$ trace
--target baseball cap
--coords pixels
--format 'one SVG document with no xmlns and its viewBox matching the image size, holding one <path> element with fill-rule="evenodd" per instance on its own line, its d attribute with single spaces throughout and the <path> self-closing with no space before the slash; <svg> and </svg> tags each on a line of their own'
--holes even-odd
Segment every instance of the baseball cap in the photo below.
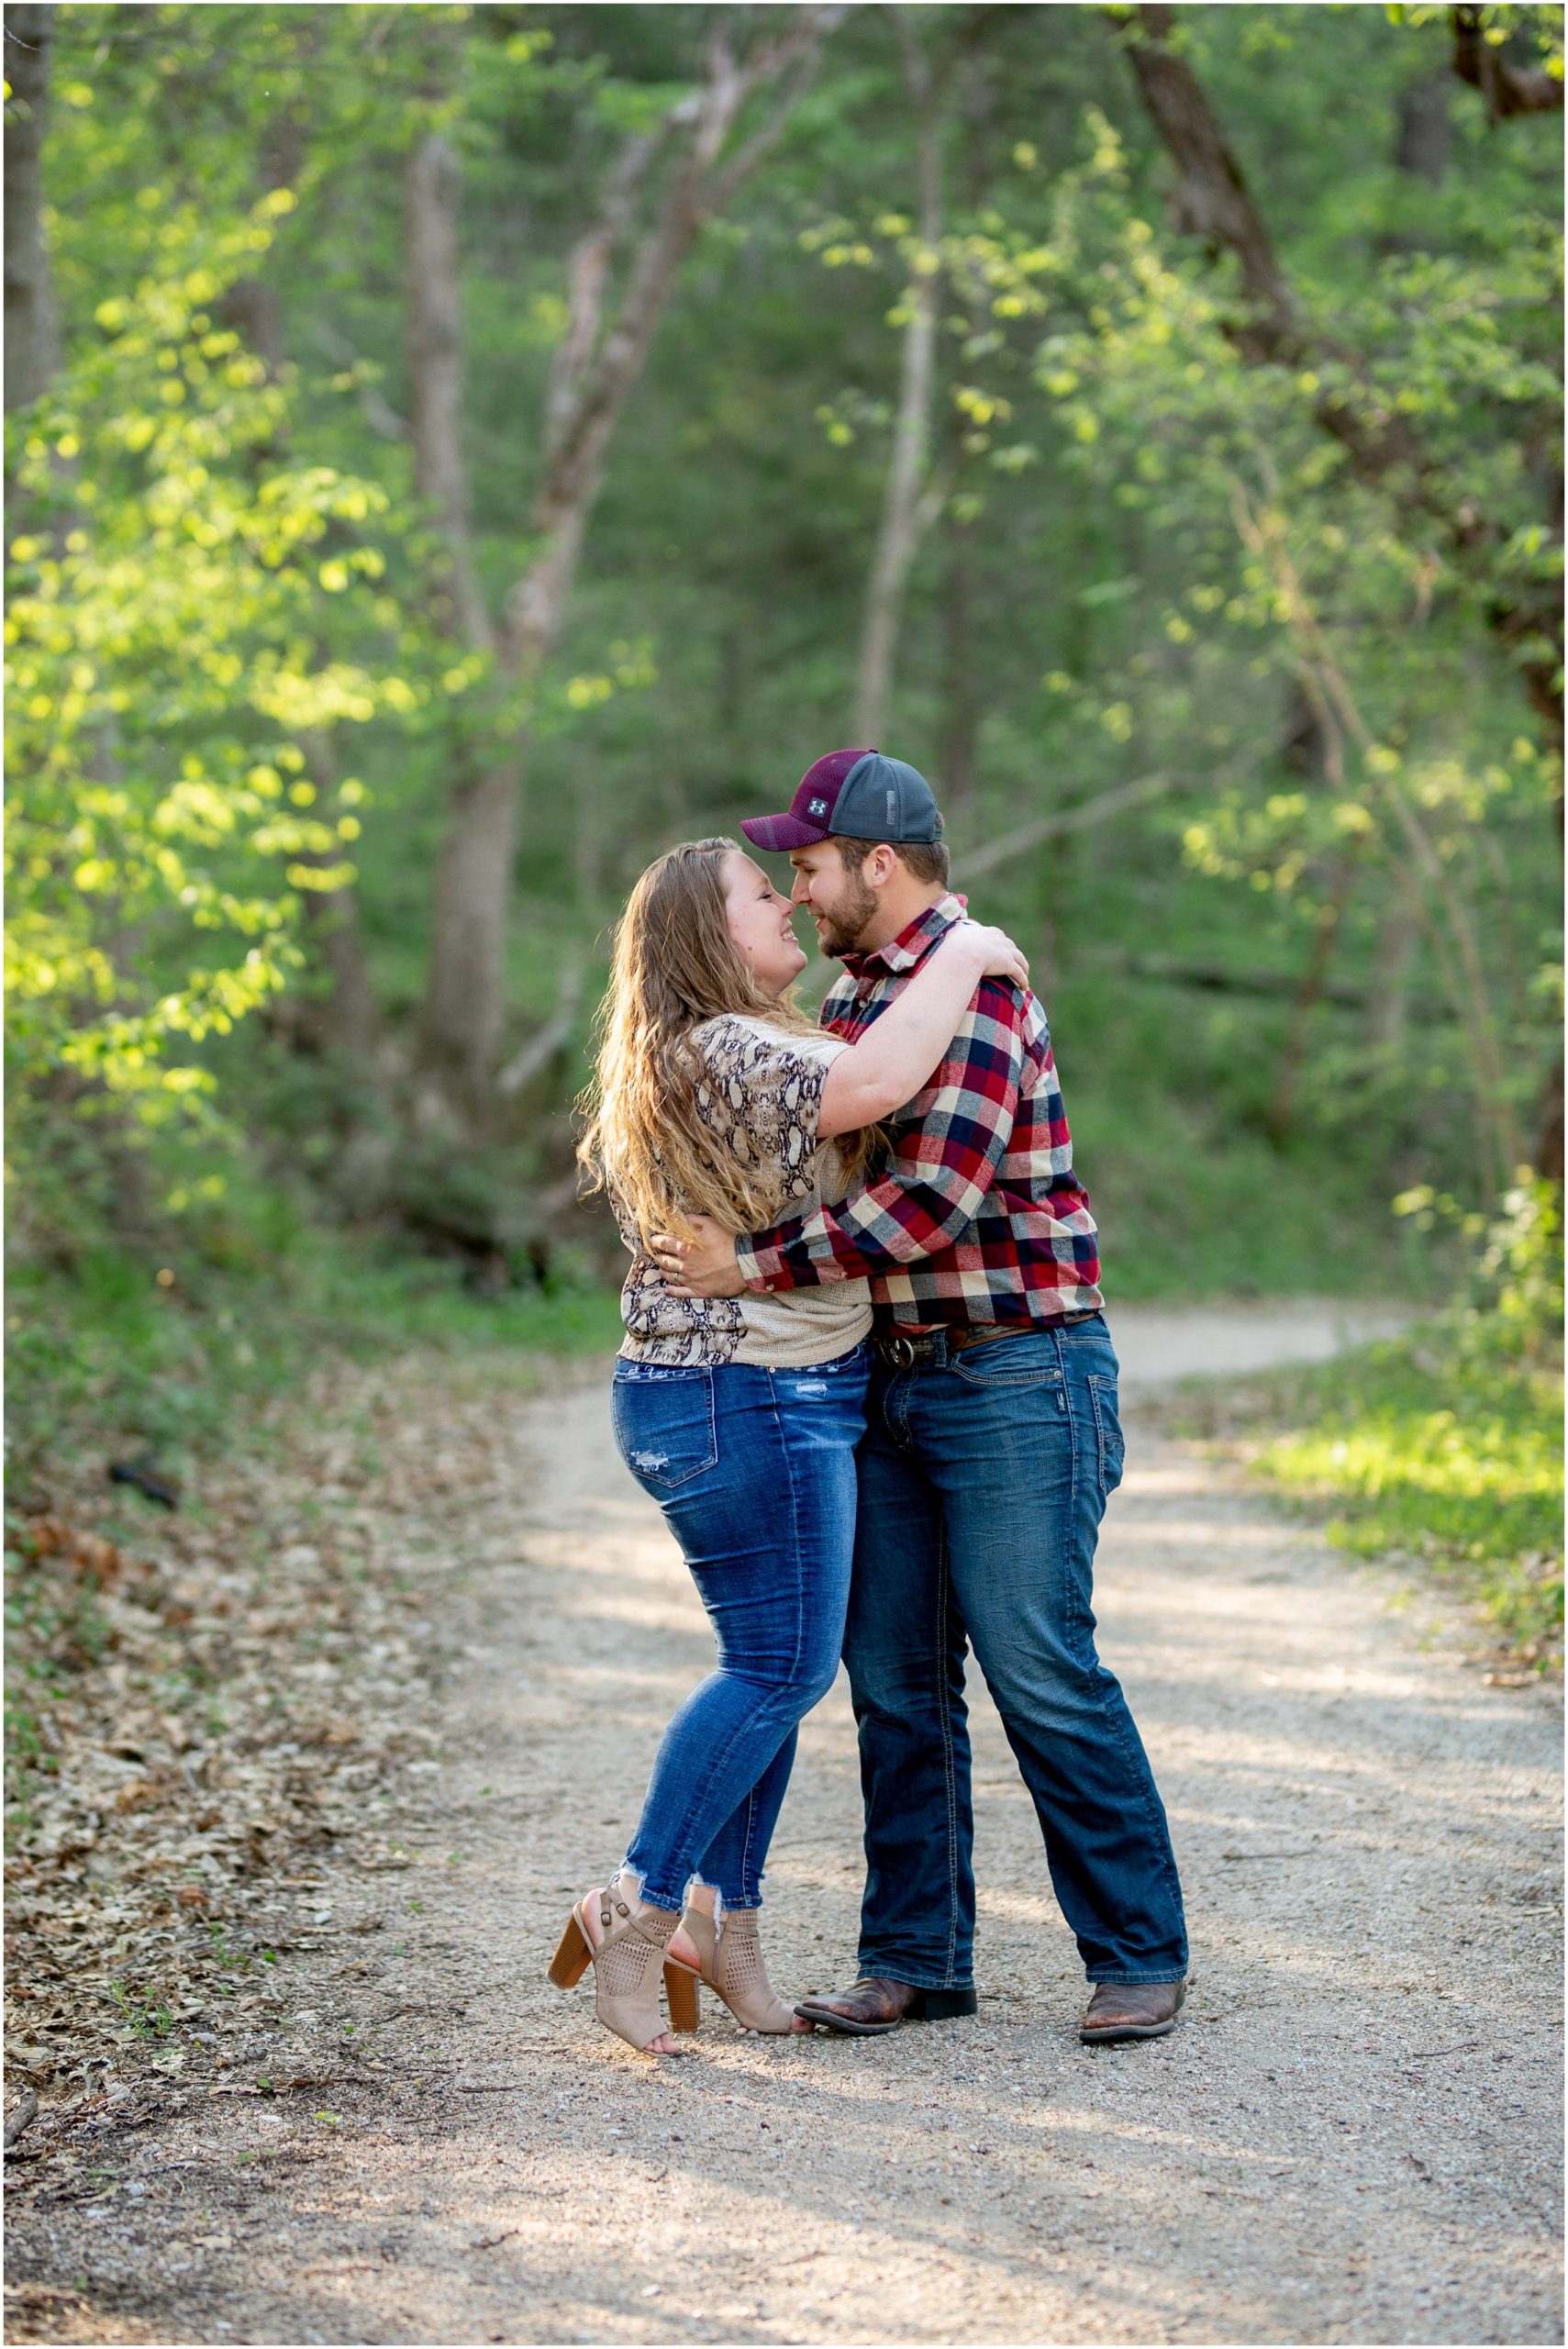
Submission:
<svg viewBox="0 0 1568 2349">
<path fill-rule="evenodd" d="M 842 749 L 820 757 L 806 770 L 785 813 L 743 820 L 740 829 L 750 841 L 767 851 L 787 851 L 819 842 L 832 835 L 893 842 L 932 842 L 941 838 L 941 818 L 929 784 L 912 765 L 872 749 Z"/>
</svg>

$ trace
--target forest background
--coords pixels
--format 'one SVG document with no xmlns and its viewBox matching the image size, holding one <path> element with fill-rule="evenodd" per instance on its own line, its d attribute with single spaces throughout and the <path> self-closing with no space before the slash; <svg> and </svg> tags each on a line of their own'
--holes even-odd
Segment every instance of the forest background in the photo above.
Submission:
<svg viewBox="0 0 1568 2349">
<path fill-rule="evenodd" d="M 874 740 L 933 778 L 962 887 L 1031 953 L 1117 1300 L 1319 1293 L 1411 1297 L 1437 1332 L 1290 1395 L 1275 1473 L 1340 1500 L 1355 1539 L 1470 1562 L 1508 1634 L 1540 1662 L 1562 1598 L 1552 1411 L 1561 1223 L 1561 9 L 1522 7 L 539 6 L 13 6 L 7 11 L 6 300 L 11 1437 L 23 1601 L 46 1679 L 60 1625 L 25 1595 L 71 1463 L 121 1458 L 146 1492 L 236 1442 L 323 1359 L 423 1342 L 517 1353 L 613 1343 L 617 1249 L 606 1216 L 576 1201 L 573 1121 L 613 922 L 632 877 L 664 845 L 780 805 L 822 750 Z"/>
</svg>

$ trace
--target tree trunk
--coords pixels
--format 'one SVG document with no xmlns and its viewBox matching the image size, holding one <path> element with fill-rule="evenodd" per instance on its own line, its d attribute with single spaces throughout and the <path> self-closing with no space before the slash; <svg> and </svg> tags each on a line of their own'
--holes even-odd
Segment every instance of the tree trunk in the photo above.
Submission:
<svg viewBox="0 0 1568 2349">
<path fill-rule="evenodd" d="M 933 509 L 928 488 L 940 273 L 942 118 L 939 93 L 906 13 L 897 10 L 906 83 L 918 123 L 916 152 L 917 241 L 902 349 L 899 395 L 881 526 L 866 598 L 852 731 L 856 741 L 877 744 L 884 730 L 892 688 L 896 643 L 909 573 Z"/>
<path fill-rule="evenodd" d="M 431 955 L 424 1016 L 424 1057 L 450 1100 L 476 1130 L 483 1127 L 490 1104 L 492 1074 L 503 1038 L 505 1013 L 504 978 L 507 920 L 516 839 L 520 763 L 501 757 L 456 781 L 450 798 L 448 824 L 435 881 Z"/>
<path fill-rule="evenodd" d="M 461 165 L 446 138 L 430 132 L 412 150 L 406 172 L 407 329 L 415 489 L 440 539 L 441 553 L 431 581 L 432 617 L 441 633 L 472 649 L 493 650 L 494 633 L 477 581 L 463 447 L 463 357 L 460 276 Z M 505 754 L 482 764 L 477 746 L 461 731 L 454 739 L 449 819 L 435 873 L 430 954 L 422 1022 L 421 1056 L 451 1104 L 474 1126 L 482 1125 L 504 1023 L 506 923 L 515 847 L 516 772 Z"/>
<path fill-rule="evenodd" d="M 1562 111 L 1564 103 L 1563 80 L 1541 68 L 1519 68 L 1508 61 L 1507 41 L 1496 47 L 1487 39 L 1485 18 L 1488 12 L 1478 6 L 1453 6 L 1451 17 L 1454 39 L 1452 63 L 1454 72 L 1482 92 L 1492 126 L 1507 117 L 1528 112 Z"/>
<path fill-rule="evenodd" d="M 281 373 L 285 359 L 282 306 L 275 276 L 246 275 L 236 280 L 219 304 L 219 316 L 237 332 L 274 379 Z M 265 128 L 261 161 L 261 182 L 265 192 L 297 187 L 305 157 L 304 126 L 298 114 L 291 109 L 272 118 Z"/>
<path fill-rule="evenodd" d="M 1551 1065 L 1537 1108 L 1537 1126 L 1532 1154 L 1535 1173 L 1542 1179 L 1562 1189 L 1564 1178 L 1564 1097 L 1562 1063 L 1560 1057 Z"/>
<path fill-rule="evenodd" d="M 1450 84 L 1447 75 L 1431 74 L 1407 88 L 1399 96 L 1395 156 L 1396 167 L 1422 180 L 1434 188 L 1441 185 L 1446 174 L 1451 146 Z"/>
<path fill-rule="evenodd" d="M 680 268 L 704 221 L 725 203 L 773 145 L 810 78 L 817 42 L 844 11 L 806 6 L 738 62 L 728 45 L 736 11 L 717 11 L 708 44 L 705 83 L 654 130 L 630 138 L 606 185 L 601 217 L 571 254 L 567 330 L 556 352 L 545 404 L 542 467 L 528 533 L 538 551 L 513 586 L 495 641 L 499 676 L 510 685 L 535 680 L 560 641 L 591 515 L 623 408 L 643 368 Z M 495 1100 L 494 1070 L 505 1023 L 504 971 L 526 738 L 515 733 L 484 766 L 460 774 L 453 786 L 437 876 L 424 1030 L 425 1057 L 470 1123 L 482 1125 Z M 411 279 L 420 316 L 413 347 L 427 382 L 415 405 L 430 444 L 422 483 L 440 516 L 452 564 L 453 605 L 477 625 L 483 612 L 472 578 L 459 441 L 461 376 L 454 172 L 428 148 L 411 180 L 411 224 L 417 214 L 420 262 Z M 612 262 L 627 239 L 652 168 L 669 152 L 669 170 L 627 272 L 619 303 L 606 324 Z M 747 100 L 768 83 L 780 84 L 772 113 L 727 161 L 721 157 Z"/>
<path fill-rule="evenodd" d="M 1168 6 L 1142 6 L 1138 12 L 1143 37 L 1130 45 L 1128 53 L 1145 106 L 1179 172 L 1172 200 L 1173 224 L 1183 233 L 1199 236 L 1212 251 L 1229 250 L 1240 261 L 1244 292 L 1256 315 L 1256 355 L 1275 355 L 1278 341 L 1294 325 L 1294 304 L 1267 229 L 1216 114 L 1185 58 L 1169 45 L 1174 14 Z"/>
<path fill-rule="evenodd" d="M 1374 955 L 1368 995 L 1367 1041 L 1374 1049 L 1390 1053 L 1403 1048 L 1407 1039 L 1410 1013 L 1411 983 L 1422 930 L 1422 918 L 1412 879 L 1403 865 L 1397 867 L 1396 894 L 1384 912 Z"/>
<path fill-rule="evenodd" d="M 1348 853 L 1341 858 L 1331 875 L 1329 894 L 1318 915 L 1307 967 L 1297 985 L 1273 1085 L 1264 1117 L 1265 1130 L 1275 1148 L 1284 1148 L 1295 1127 L 1298 1090 L 1314 1014 L 1327 991 L 1332 958 L 1355 875 L 1355 864 Z"/>
<path fill-rule="evenodd" d="M 974 545 L 976 526 L 973 520 L 950 512 L 946 518 L 946 558 L 942 595 L 941 714 L 938 749 L 938 796 L 951 821 L 965 818 L 973 806 L 977 787 L 980 703 L 975 667 L 976 652 Z"/>
<path fill-rule="evenodd" d="M 61 355 L 60 327 L 42 224 L 41 156 L 55 15 L 53 5 L 15 5 L 6 8 L 6 69 L 12 94 L 6 133 L 4 166 L 5 225 L 5 407 L 7 413 L 39 397 L 59 370 Z"/>
<path fill-rule="evenodd" d="M 1296 991 L 1264 1120 L 1265 1130 L 1276 1148 L 1284 1148 L 1294 1130 L 1298 1089 L 1314 1015 L 1326 992 L 1332 956 L 1341 932 L 1341 920 L 1353 884 L 1356 858 L 1349 848 L 1340 853 L 1325 879 L 1326 895 L 1315 924 L 1311 949 Z M 1316 788 L 1344 789 L 1341 741 L 1319 691 L 1299 672 L 1292 677 L 1279 755 L 1282 765 Z"/>
<path fill-rule="evenodd" d="M 416 495 L 431 514 L 444 543 L 446 576 L 438 591 L 438 617 L 443 631 L 479 650 L 491 647 L 492 627 L 475 578 L 467 479 L 462 448 L 463 376 L 460 239 L 462 174 L 457 155 L 446 138 L 433 132 L 421 139 L 409 159 L 406 174 L 408 351 L 412 406 L 411 421 Z"/>
<path fill-rule="evenodd" d="M 976 572 L 977 521 L 950 499 L 944 512 L 945 561 L 940 608 L 941 643 L 941 702 L 938 743 L 938 793 L 946 812 L 960 824 L 971 815 L 979 789 L 979 741 L 982 714 L 977 662 Z M 984 209 L 990 190 L 995 95 L 990 59 L 978 48 L 976 21 L 972 17 L 964 27 L 969 50 L 956 89 L 963 139 L 963 190 L 966 206 L 974 213 Z M 945 452 L 940 460 L 953 483 L 960 479 L 968 420 L 951 400 L 945 404 Z M 961 306 L 972 335 L 982 330 L 982 319 L 973 300 L 964 296 Z"/>
<path fill-rule="evenodd" d="M 380 1041 L 380 1016 L 365 955 L 356 888 L 350 886 L 327 891 L 301 892 L 306 930 L 328 985 L 325 996 L 311 1003 L 297 1024 L 303 1039 L 317 1049 L 340 1055 L 361 1071 L 373 1061 Z M 299 738 L 313 781 L 323 798 L 334 792 L 338 779 L 328 738 L 315 729 L 304 729 Z"/>
</svg>

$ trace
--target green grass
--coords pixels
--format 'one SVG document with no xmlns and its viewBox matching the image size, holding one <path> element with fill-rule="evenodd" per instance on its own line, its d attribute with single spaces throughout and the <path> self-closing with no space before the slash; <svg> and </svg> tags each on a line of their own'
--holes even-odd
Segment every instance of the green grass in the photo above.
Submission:
<svg viewBox="0 0 1568 2349">
<path fill-rule="evenodd" d="M 1221 1297 L 1326 1295 L 1408 1298 L 1418 1306 L 1440 1293 L 1446 1245 L 1396 1217 L 1366 1168 L 1323 1150 L 1281 1153 L 1258 1133 L 1238 1129 L 1220 1138 L 1207 1130 L 1202 1112 L 1162 1096 L 1117 1098 L 1097 1084 L 1085 1082 L 1068 1097 L 1076 1167 L 1086 1186 L 1100 1234 L 1105 1290 L 1108 1302 L 1184 1303 Z"/>
<path fill-rule="evenodd" d="M 1445 1322 L 1314 1368 L 1273 1375 L 1252 1385 L 1230 1427 L 1262 1442 L 1251 1457 L 1252 1471 L 1278 1491 L 1329 1511 L 1329 1538 L 1353 1555 L 1418 1562 L 1480 1608 L 1516 1654 L 1543 1669 L 1561 1657 L 1563 1615 L 1562 1419 L 1562 1368 L 1522 1361 Z"/>
<path fill-rule="evenodd" d="M 8 1442 L 14 1496 L 55 1458 L 92 1450 L 106 1457 L 144 1447 L 172 1474 L 204 1455 L 252 1439 L 261 1413 L 334 1356 L 360 1362 L 421 1350 L 446 1353 L 497 1383 L 525 1382 L 550 1359 L 613 1352 L 621 1332 L 615 1292 L 584 1281 L 475 1296 L 450 1266 L 328 1233 L 305 1232 L 269 1268 L 217 1264 L 194 1252 L 169 1251 L 161 1262 L 110 1247 L 84 1253 L 68 1274 L 26 1266 L 13 1271 L 7 1290 Z"/>
</svg>

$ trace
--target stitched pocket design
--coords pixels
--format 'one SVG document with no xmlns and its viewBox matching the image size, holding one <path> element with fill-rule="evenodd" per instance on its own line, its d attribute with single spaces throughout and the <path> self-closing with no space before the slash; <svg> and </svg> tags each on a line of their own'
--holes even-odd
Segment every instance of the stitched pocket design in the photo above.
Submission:
<svg viewBox="0 0 1568 2349">
<path fill-rule="evenodd" d="M 617 1442 L 626 1464 L 639 1482 L 657 1497 L 713 1468 L 718 1460 L 712 1375 L 710 1368 L 668 1369 L 638 1366 L 629 1373 L 618 1369 L 612 1386 L 612 1419 Z"/>
<path fill-rule="evenodd" d="M 1020 1332 L 1017 1338 L 995 1340 L 964 1351 L 949 1360 L 954 1375 L 970 1386 L 989 1389 L 1062 1386 L 1062 1372 L 1052 1342 L 1033 1332 Z"/>
</svg>

